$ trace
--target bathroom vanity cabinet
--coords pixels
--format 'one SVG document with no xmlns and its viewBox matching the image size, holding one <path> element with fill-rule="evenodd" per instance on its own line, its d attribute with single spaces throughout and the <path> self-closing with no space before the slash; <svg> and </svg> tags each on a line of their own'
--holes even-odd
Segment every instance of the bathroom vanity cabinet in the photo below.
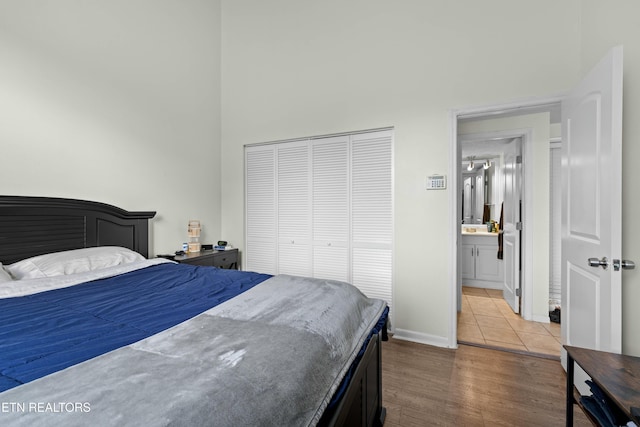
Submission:
<svg viewBox="0 0 640 427">
<path fill-rule="evenodd" d="M 504 273 L 502 260 L 497 259 L 498 245 L 498 235 L 495 233 L 479 232 L 473 233 L 467 233 L 463 232 L 462 236 L 461 251 L 460 255 L 461 261 L 461 270 L 462 284 L 465 286 L 480 287 L 494 289 L 502 289 Z"/>
</svg>

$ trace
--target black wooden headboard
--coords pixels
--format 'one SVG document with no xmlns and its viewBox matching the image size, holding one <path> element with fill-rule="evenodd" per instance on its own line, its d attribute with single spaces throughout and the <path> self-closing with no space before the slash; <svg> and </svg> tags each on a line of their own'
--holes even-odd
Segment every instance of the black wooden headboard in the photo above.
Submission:
<svg viewBox="0 0 640 427">
<path fill-rule="evenodd" d="M 129 212 L 114 206 L 102 203 L 80 200 L 59 198 L 16 196 L 0 196 L 0 263 L 7 264 L 34 256 L 52 252 L 98 246 L 119 246 L 126 247 L 148 257 L 148 220 L 154 217 L 157 212 Z"/>
</svg>

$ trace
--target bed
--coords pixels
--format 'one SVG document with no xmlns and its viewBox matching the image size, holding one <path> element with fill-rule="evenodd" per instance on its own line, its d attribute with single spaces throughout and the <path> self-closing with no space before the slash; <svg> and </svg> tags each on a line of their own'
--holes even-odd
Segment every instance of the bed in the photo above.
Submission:
<svg viewBox="0 0 640 427">
<path fill-rule="evenodd" d="M 156 212 L 129 212 L 107 204 L 60 198 L 0 196 L 0 425 L 8 425 L 279 425 L 380 426 L 386 414 L 381 401 L 381 346 L 388 310 L 382 301 L 367 298 L 353 287 L 339 282 L 281 275 L 277 276 L 181 264 L 159 258 L 148 259 L 148 223 Z"/>
</svg>

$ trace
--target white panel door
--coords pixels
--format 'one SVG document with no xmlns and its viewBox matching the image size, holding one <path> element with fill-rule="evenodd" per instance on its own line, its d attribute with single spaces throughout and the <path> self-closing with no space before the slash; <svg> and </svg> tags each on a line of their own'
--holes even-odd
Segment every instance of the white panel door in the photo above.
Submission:
<svg viewBox="0 0 640 427">
<path fill-rule="evenodd" d="M 350 226 L 349 217 L 350 210 L 349 203 L 350 196 L 349 187 L 349 136 L 344 136 L 318 139 L 311 142 L 312 162 L 312 193 L 313 277 L 337 280 L 350 282 L 349 233 Z"/>
<path fill-rule="evenodd" d="M 622 80 L 623 55 L 621 46 L 610 51 L 570 94 L 562 104 L 563 130 L 562 163 L 562 323 L 562 340 L 564 344 L 617 353 L 621 352 L 621 272 L 615 268 L 614 262 L 621 259 L 621 190 Z M 589 258 L 602 261 L 603 266 L 589 266 Z M 565 352 L 562 359 L 566 363 Z"/>
<path fill-rule="evenodd" d="M 504 152 L 504 169 L 505 191 L 503 206 L 503 258 L 504 270 L 503 297 L 515 313 L 520 313 L 520 298 L 519 294 L 520 284 L 520 231 L 518 227 L 520 220 L 520 165 L 519 161 L 520 151 L 520 139 L 516 138 L 507 145 Z"/>
<path fill-rule="evenodd" d="M 393 232 L 393 157 L 392 130 L 351 135 L 351 179 L 352 283 L 368 296 L 385 300 L 392 310 L 392 264 L 393 254 L 392 250 Z"/>
<path fill-rule="evenodd" d="M 245 149 L 245 183 L 246 205 L 246 247 L 243 256 L 243 269 L 253 271 L 270 274 L 277 274 L 276 217 L 277 213 L 276 206 L 276 179 L 275 175 L 276 167 L 275 161 L 276 157 L 274 146 L 256 146 Z"/>
<path fill-rule="evenodd" d="M 311 197 L 310 178 L 311 170 L 310 163 L 309 144 L 307 140 L 288 143 L 278 144 L 276 148 L 277 158 L 277 201 L 278 213 L 277 217 L 278 233 L 278 273 L 302 276 L 312 276 L 311 243 Z"/>
</svg>

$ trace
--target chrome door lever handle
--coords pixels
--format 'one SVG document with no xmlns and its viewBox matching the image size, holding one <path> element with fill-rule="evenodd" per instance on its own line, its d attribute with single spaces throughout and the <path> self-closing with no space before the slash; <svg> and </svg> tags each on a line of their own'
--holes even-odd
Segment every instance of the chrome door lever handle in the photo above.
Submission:
<svg viewBox="0 0 640 427">
<path fill-rule="evenodd" d="M 588 265 L 592 267 L 601 267 L 606 270 L 608 266 L 608 260 L 605 256 L 601 259 L 595 258 L 589 258 L 588 261 Z"/>
</svg>

